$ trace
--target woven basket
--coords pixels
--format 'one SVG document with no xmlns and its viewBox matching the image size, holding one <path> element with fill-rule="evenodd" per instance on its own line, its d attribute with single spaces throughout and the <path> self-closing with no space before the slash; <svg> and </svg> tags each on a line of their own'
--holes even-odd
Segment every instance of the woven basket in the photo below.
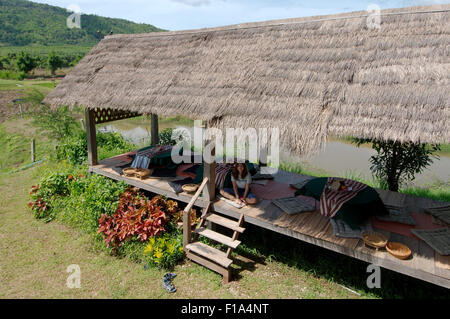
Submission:
<svg viewBox="0 0 450 319">
<path fill-rule="evenodd" d="M 184 192 L 191 193 L 196 192 L 199 186 L 200 185 L 194 184 L 184 184 L 186 185 L 182 185 L 182 189 Z"/>
<path fill-rule="evenodd" d="M 411 255 L 411 251 L 406 245 L 396 242 L 389 242 L 386 246 L 386 250 L 393 256 L 397 258 L 402 260 L 406 259 Z"/>
<path fill-rule="evenodd" d="M 141 179 L 145 179 L 146 178 L 150 175 L 151 175 L 152 171 L 151 169 L 146 169 L 140 168 L 136 170 L 135 176 Z"/>
<path fill-rule="evenodd" d="M 136 168 L 131 167 L 127 167 L 122 170 L 123 175 L 128 176 L 126 177 L 131 177 L 135 176 L 135 174 L 137 170 Z"/>
<path fill-rule="evenodd" d="M 362 234 L 362 238 L 364 242 L 366 245 L 377 249 L 385 247 L 387 243 L 387 239 L 383 234 L 376 232 L 363 232 Z"/>
</svg>

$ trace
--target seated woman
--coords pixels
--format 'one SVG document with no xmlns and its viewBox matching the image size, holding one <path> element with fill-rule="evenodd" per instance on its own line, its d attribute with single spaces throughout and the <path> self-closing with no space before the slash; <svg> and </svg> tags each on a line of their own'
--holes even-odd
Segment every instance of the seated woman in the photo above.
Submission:
<svg viewBox="0 0 450 319">
<path fill-rule="evenodd" d="M 234 201 L 239 204 L 248 204 L 252 205 L 257 203 L 256 196 L 252 193 L 250 189 L 250 185 L 252 181 L 250 173 L 248 171 L 247 166 L 243 163 L 236 163 L 232 171 L 231 178 L 233 188 L 224 188 L 220 190 L 220 194 L 226 198 Z"/>
</svg>

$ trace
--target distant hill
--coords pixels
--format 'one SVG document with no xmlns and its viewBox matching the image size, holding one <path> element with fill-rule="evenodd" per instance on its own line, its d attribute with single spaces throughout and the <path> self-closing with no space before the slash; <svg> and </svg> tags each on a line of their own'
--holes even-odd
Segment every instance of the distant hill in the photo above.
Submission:
<svg viewBox="0 0 450 319">
<path fill-rule="evenodd" d="M 47 5 L 24 0 L 0 0 L 0 46 L 17 46 L 40 45 L 50 46 L 61 45 L 68 45 L 91 46 L 99 41 L 101 37 L 97 32 L 98 29 L 103 34 L 107 34 L 112 30 L 114 34 L 125 33 L 144 33 L 148 32 L 165 31 L 152 25 L 146 24 L 140 24 L 121 19 L 100 17 L 101 16 L 81 14 L 81 29 L 75 28 L 71 29 L 67 27 L 66 22 L 67 18 L 70 14 L 66 9 L 55 6 Z"/>
</svg>

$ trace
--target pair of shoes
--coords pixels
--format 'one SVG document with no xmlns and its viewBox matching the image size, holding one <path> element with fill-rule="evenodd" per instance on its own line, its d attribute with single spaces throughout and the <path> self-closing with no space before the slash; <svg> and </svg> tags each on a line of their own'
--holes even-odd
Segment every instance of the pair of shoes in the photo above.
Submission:
<svg viewBox="0 0 450 319">
<path fill-rule="evenodd" d="M 167 290 L 171 293 L 174 293 L 176 290 L 176 288 L 172 285 L 171 280 L 173 280 L 176 276 L 176 274 L 174 273 L 168 273 L 163 276 L 162 283 L 163 288 Z"/>
</svg>

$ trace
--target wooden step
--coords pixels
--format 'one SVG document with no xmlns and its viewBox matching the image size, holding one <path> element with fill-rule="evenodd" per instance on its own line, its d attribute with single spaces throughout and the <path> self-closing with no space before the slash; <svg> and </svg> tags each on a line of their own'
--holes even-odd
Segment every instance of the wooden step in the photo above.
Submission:
<svg viewBox="0 0 450 319">
<path fill-rule="evenodd" d="M 222 226 L 230 229 L 237 232 L 242 233 L 245 231 L 245 228 L 239 226 L 238 222 L 221 216 L 216 214 L 208 214 L 205 219 L 211 222 Z"/>
<path fill-rule="evenodd" d="M 201 235 L 218 242 L 228 246 L 229 247 L 235 249 L 241 242 L 237 240 L 233 240 L 233 239 L 229 237 L 216 232 L 203 227 L 202 227 L 195 229 L 195 232 Z"/>
<path fill-rule="evenodd" d="M 188 244 L 186 247 L 187 250 L 193 252 L 210 260 L 211 260 L 224 267 L 227 268 L 230 266 L 233 261 L 231 259 L 227 258 L 226 253 L 200 242 L 196 242 L 194 243 Z"/>
</svg>

